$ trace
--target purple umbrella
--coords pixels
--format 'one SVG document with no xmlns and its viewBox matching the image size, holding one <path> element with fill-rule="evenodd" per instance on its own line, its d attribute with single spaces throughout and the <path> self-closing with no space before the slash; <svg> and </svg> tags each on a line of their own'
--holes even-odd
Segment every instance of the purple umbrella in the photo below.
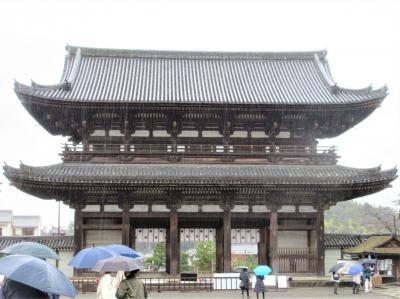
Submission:
<svg viewBox="0 0 400 299">
<path fill-rule="evenodd" d="M 349 269 L 349 274 L 354 275 L 356 275 L 363 272 L 363 268 L 362 265 L 358 264 L 356 264 L 352 265 Z"/>
</svg>

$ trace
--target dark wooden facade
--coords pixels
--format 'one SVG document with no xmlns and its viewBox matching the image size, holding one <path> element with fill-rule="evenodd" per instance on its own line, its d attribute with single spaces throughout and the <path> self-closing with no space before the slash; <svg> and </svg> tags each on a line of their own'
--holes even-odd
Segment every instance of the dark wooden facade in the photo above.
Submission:
<svg viewBox="0 0 400 299">
<path fill-rule="evenodd" d="M 114 231 L 120 234 L 122 244 L 134 246 L 136 227 L 161 227 L 166 229 L 167 271 L 172 275 L 178 275 L 180 243 L 179 232 L 181 228 L 202 227 L 216 228 L 217 272 L 231 271 L 231 231 L 235 228 L 259 228 L 258 262 L 270 264 L 275 272 L 288 263 L 278 262 L 293 254 L 293 250 L 282 248 L 279 244 L 279 231 L 307 231 L 307 249 L 297 251 L 299 267 L 289 265 L 289 269 L 301 269 L 324 275 L 324 210 L 337 202 L 380 191 L 396 178 L 396 170 L 358 169 L 336 165 L 338 157 L 335 148 L 318 147 L 317 139 L 337 136 L 369 116 L 388 94 L 386 89 L 371 89 L 351 90 L 338 87 L 331 78 L 324 52 L 284 53 L 231 53 L 165 52 L 109 50 L 69 47 L 61 83 L 52 86 L 15 84 L 15 90 L 22 103 L 37 121 L 52 134 L 68 136 L 70 143 L 66 144 L 62 153 L 63 164 L 40 167 L 22 165 L 18 168 L 4 166 L 5 174 L 16 187 L 39 198 L 61 200 L 75 209 L 75 252 L 87 245 L 85 232 L 92 230 Z M 146 206 L 145 211 L 135 211 L 136 206 Z M 155 211 L 157 205 L 163 205 L 164 211 Z M 109 205 L 115 206 L 116 211 L 106 211 Z M 196 211 L 187 211 L 189 205 Z"/>
</svg>

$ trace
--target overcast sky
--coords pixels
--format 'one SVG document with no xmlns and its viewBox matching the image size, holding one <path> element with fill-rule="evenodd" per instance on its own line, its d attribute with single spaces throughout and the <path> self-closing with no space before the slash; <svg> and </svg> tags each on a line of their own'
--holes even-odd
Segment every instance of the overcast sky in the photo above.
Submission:
<svg viewBox="0 0 400 299">
<path fill-rule="evenodd" d="M 188 1 L 116 1 L 55 1 L 36 1 L 2 0 L 0 4 L 0 123 L 1 134 L 0 162 L 18 167 L 20 161 L 26 164 L 42 166 L 60 162 L 61 145 L 67 138 L 52 136 L 36 123 L 19 102 L 13 91 L 13 79 L 29 84 L 31 78 L 38 83 L 49 84 L 58 83 L 62 71 L 66 44 L 82 46 L 142 49 L 236 51 L 295 51 L 327 49 L 332 74 L 338 85 L 350 88 L 362 88 L 372 83 L 376 89 L 387 83 L 390 93 L 381 106 L 367 119 L 338 138 L 320 141 L 320 145 L 338 145 L 341 165 L 365 168 L 381 165 L 385 169 L 400 165 L 400 62 L 400 1 L 353 1 L 349 0 L 321 1 Z M 57 204 L 53 201 L 46 201 L 27 195 L 10 186 L 6 178 L 1 174 L 0 209 L 12 209 L 17 214 L 41 214 L 45 225 L 57 224 Z M 400 183 L 397 179 L 391 188 L 363 199 L 373 204 L 390 205 L 392 201 L 399 199 Z M 63 226 L 73 219 L 73 211 L 63 205 L 61 221 Z"/>
</svg>

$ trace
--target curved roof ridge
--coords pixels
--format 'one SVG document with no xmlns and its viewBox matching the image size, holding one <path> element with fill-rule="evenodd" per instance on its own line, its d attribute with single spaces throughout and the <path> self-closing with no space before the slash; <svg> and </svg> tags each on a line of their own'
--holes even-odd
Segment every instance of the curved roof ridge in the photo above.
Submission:
<svg viewBox="0 0 400 299">
<path fill-rule="evenodd" d="M 38 90 L 55 90 L 59 89 L 68 90 L 70 89 L 70 84 L 67 82 L 59 83 L 50 85 L 46 85 L 37 83 L 32 80 L 31 81 L 31 85 L 27 85 L 16 80 L 14 80 L 14 89 L 18 94 L 18 92 L 22 93 L 31 94 Z"/>
<path fill-rule="evenodd" d="M 374 95 L 387 96 L 388 94 L 388 89 L 387 85 L 385 85 L 379 88 L 375 89 L 374 90 L 372 84 L 370 84 L 370 85 L 364 88 L 356 89 L 340 87 L 341 86 L 336 86 L 336 92 L 340 92 L 364 95 Z"/>
<path fill-rule="evenodd" d="M 320 59 L 324 59 L 327 53 L 327 50 L 305 51 L 270 51 L 272 52 L 264 51 L 200 51 L 178 50 L 157 50 L 135 49 L 107 48 L 83 47 L 78 46 L 66 45 L 66 49 L 68 53 L 74 55 L 80 50 L 82 55 L 86 56 L 135 57 L 150 58 L 170 58 L 205 59 L 261 59 L 265 58 L 270 59 L 312 59 L 316 54 Z"/>
</svg>

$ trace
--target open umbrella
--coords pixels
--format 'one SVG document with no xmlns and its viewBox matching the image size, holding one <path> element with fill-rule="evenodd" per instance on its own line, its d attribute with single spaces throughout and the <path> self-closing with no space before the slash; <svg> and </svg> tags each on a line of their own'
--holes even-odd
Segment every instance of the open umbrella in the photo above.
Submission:
<svg viewBox="0 0 400 299">
<path fill-rule="evenodd" d="M 145 268 L 144 267 L 144 258 L 142 257 L 132 258 L 124 256 L 115 256 L 97 261 L 96 265 L 92 268 L 93 271 L 102 272 L 108 272 L 127 271 L 131 271 L 141 269 Z"/>
<path fill-rule="evenodd" d="M 357 264 L 352 265 L 349 269 L 349 271 L 348 271 L 350 275 L 356 275 L 362 272 L 363 270 L 363 269 L 362 265 L 361 265 L 357 263 Z"/>
<path fill-rule="evenodd" d="M 125 256 L 133 258 L 141 257 L 142 256 L 131 248 L 127 246 L 119 244 L 113 244 L 111 245 L 104 246 L 104 248 L 107 248 L 112 250 L 123 256 Z"/>
<path fill-rule="evenodd" d="M 256 275 L 258 276 L 265 275 L 269 275 L 272 271 L 272 270 L 269 266 L 265 265 L 259 265 L 253 270 Z"/>
<path fill-rule="evenodd" d="M 2 250 L 1 252 L 9 254 L 13 254 L 28 255 L 44 259 L 53 259 L 58 260 L 60 259 L 56 252 L 50 248 L 42 244 L 35 242 L 21 242 L 14 244 L 7 247 Z"/>
<path fill-rule="evenodd" d="M 336 273 L 342 268 L 346 265 L 345 264 L 344 262 L 341 262 L 337 263 L 330 267 L 329 272 L 333 272 Z"/>
<path fill-rule="evenodd" d="M 245 269 L 249 270 L 250 269 L 246 266 L 236 266 L 234 269 L 235 272 L 242 272 L 243 269 Z"/>
<path fill-rule="evenodd" d="M 375 259 L 367 258 L 363 258 L 365 259 L 361 259 L 360 262 L 363 264 L 376 264 L 377 262 L 377 260 Z"/>
<path fill-rule="evenodd" d="M 74 268 L 83 269 L 93 268 L 96 264 L 98 260 L 105 259 L 113 256 L 117 256 L 120 255 L 116 252 L 110 249 L 103 247 L 90 247 L 92 248 L 87 248 L 82 250 L 77 253 L 69 263 L 68 265 L 74 267 Z"/>
<path fill-rule="evenodd" d="M 35 257 L 26 255 L 10 255 L 0 259 L 0 273 L 4 275 L 9 279 L 16 281 L 47 293 L 66 296 L 72 298 L 76 296 L 76 289 L 66 276 L 56 268 L 47 262 Z"/>
</svg>

